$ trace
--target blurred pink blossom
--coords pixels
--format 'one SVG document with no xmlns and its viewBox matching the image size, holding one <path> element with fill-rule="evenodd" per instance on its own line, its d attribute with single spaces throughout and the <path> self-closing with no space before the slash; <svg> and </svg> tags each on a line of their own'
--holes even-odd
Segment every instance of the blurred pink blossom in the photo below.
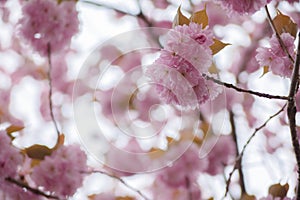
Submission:
<svg viewBox="0 0 300 200">
<path fill-rule="evenodd" d="M 87 158 L 85 153 L 82 151 L 78 145 L 70 145 L 68 146 L 64 146 L 53 152 L 51 156 L 47 156 L 39 165 L 33 168 L 32 174 L 32 178 L 34 182 L 38 185 L 42 186 L 46 191 L 50 191 L 57 195 L 62 196 L 72 196 L 76 191 L 82 184 L 84 176 L 84 171 L 87 170 L 86 161 Z"/>
<path fill-rule="evenodd" d="M 256 58 L 260 65 L 263 66 L 269 66 L 271 71 L 275 74 L 278 75 L 285 77 L 290 77 L 292 73 L 293 65 L 292 61 L 289 58 L 281 47 L 281 46 L 275 34 L 274 33 L 272 37 L 270 40 L 270 48 L 262 47 L 257 48 L 257 53 Z M 288 33 L 282 33 L 281 36 L 280 36 L 290 55 L 294 58 L 295 58 L 295 53 L 294 51 L 295 47 L 294 42 L 295 38 Z"/>
<path fill-rule="evenodd" d="M 224 135 L 219 137 L 216 142 L 216 138 L 210 138 L 205 145 L 206 145 L 211 148 L 212 147 L 211 151 L 209 152 L 208 153 L 207 157 L 209 164 L 206 170 L 204 171 L 211 175 L 216 175 L 222 173 L 226 164 L 229 164 L 230 160 L 233 159 L 236 153 L 236 150 L 234 142 L 231 136 L 226 136 Z"/>
<path fill-rule="evenodd" d="M 192 183 L 196 183 L 197 179 L 199 173 L 204 171 L 207 170 L 208 164 L 209 164 L 207 160 L 205 159 L 200 159 L 199 156 L 199 150 L 195 144 L 192 144 L 184 153 L 179 159 L 173 162 L 171 166 L 167 166 L 159 172 L 158 178 L 163 182 L 170 187 L 185 187 L 187 183 L 187 180 Z M 179 149 L 183 146 L 178 146 Z M 181 150 L 184 151 L 184 149 Z"/>
<path fill-rule="evenodd" d="M 12 146 L 11 141 L 11 140 L 5 131 L 0 131 L 0 145 L 1 149 L 0 154 L 0 182 L 4 180 L 4 179 L 8 177 L 13 178 L 17 175 L 17 172 L 18 166 L 22 164 L 22 160 L 23 160 L 22 156 L 18 150 L 14 147 Z M 1 189 L 1 185 L 0 183 L 0 187 Z"/>
<path fill-rule="evenodd" d="M 79 23 L 77 15 L 78 15 L 75 5 L 77 3 L 74 1 L 63 1 L 59 4 L 55 3 L 55 1 L 49 0 L 31 0 L 33 1 L 24 2 L 25 4 L 22 8 L 23 17 L 19 20 L 20 27 L 19 32 L 21 37 L 25 39 L 32 48 L 40 53 L 41 55 L 46 56 L 48 51 L 48 43 L 51 48 L 51 52 L 57 52 L 68 46 L 71 40 L 72 36 L 78 32 L 78 27 Z"/>
<path fill-rule="evenodd" d="M 215 0 L 215 2 L 220 3 L 228 12 L 232 13 L 236 13 L 241 15 L 246 14 L 252 14 L 257 11 L 264 6 L 270 2 L 272 0 L 242 0 L 244 1 L 236 0 Z"/>
</svg>

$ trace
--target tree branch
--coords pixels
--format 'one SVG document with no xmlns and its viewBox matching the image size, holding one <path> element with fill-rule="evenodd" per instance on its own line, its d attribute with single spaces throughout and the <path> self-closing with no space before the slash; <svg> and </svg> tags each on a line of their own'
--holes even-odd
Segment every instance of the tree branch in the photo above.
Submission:
<svg viewBox="0 0 300 200">
<path fill-rule="evenodd" d="M 289 100 L 289 97 L 285 96 L 273 95 L 259 92 L 251 90 L 247 90 L 247 89 L 240 88 L 232 84 L 223 82 L 219 80 L 214 78 L 214 77 L 209 76 L 206 74 L 202 74 L 202 75 L 205 79 L 210 80 L 217 84 L 233 89 L 239 92 L 249 93 L 250 94 L 260 97 L 271 99 Z"/>
<path fill-rule="evenodd" d="M 284 110 L 287 105 L 286 103 L 283 107 L 274 114 L 269 117 L 263 124 L 256 128 L 243 147 L 241 152 L 240 152 L 239 156 L 237 156 L 234 166 L 232 170 L 229 174 L 228 180 L 226 182 L 226 188 L 224 196 L 225 198 L 227 195 L 229 190 L 229 186 L 231 181 L 232 176 L 235 170 L 238 169 L 240 160 L 241 160 L 247 147 L 258 132 L 259 131 L 267 125 L 269 121 L 278 115 Z"/>
<path fill-rule="evenodd" d="M 49 67 L 48 72 L 49 90 L 49 94 L 48 98 L 49 102 L 49 106 L 50 114 L 51 118 L 56 130 L 58 138 L 59 138 L 60 132 L 58 128 L 58 126 L 54 116 L 53 110 L 52 95 L 53 91 L 51 90 L 53 90 L 52 79 L 51 73 L 52 69 L 51 56 L 51 47 L 49 42 L 47 46 L 48 63 Z"/>
<path fill-rule="evenodd" d="M 89 172 L 86 173 L 99 173 L 107 176 L 117 180 L 121 182 L 124 186 L 140 195 L 144 200 L 150 200 L 149 198 L 144 195 L 141 191 L 129 185 L 121 178 L 115 175 L 111 174 L 108 173 L 103 171 L 97 170 L 93 170 Z"/>
<path fill-rule="evenodd" d="M 300 52 L 300 32 L 298 35 L 298 45 L 296 61 L 294 67 L 291 82 L 289 94 L 288 108 L 287 110 L 290 128 L 291 137 L 295 155 L 297 163 L 298 171 L 297 169 L 298 174 L 297 195 L 297 199 L 299 200 L 300 198 L 300 188 L 299 190 L 300 184 L 300 175 L 299 177 L 300 169 L 300 148 L 299 143 L 296 126 L 296 114 L 297 110 L 296 109 L 295 96 L 298 90 L 299 84 L 299 72 Z"/>
<path fill-rule="evenodd" d="M 241 196 L 242 198 L 243 194 L 246 194 L 246 189 L 245 185 L 244 176 L 242 168 L 242 158 L 236 161 L 238 166 L 237 167 L 239 174 L 239 181 L 241 189 Z M 237 136 L 235 123 L 234 119 L 234 115 L 233 111 L 230 111 L 229 116 L 230 114 L 230 119 L 232 130 L 232 136 L 236 146 L 236 155 L 238 158 L 239 154 L 239 148 Z"/>
<path fill-rule="evenodd" d="M 17 186 L 22 188 L 26 188 L 29 191 L 37 195 L 43 196 L 47 198 L 58 200 L 62 200 L 59 197 L 51 195 L 49 195 L 37 189 L 33 188 L 22 182 L 19 182 L 19 181 L 9 177 L 5 178 L 5 180 L 6 181 Z"/>
</svg>

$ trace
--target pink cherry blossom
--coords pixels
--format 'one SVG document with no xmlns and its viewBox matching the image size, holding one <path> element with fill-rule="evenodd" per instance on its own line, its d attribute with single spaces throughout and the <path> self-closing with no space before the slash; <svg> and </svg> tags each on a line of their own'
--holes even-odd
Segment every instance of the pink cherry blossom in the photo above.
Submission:
<svg viewBox="0 0 300 200">
<path fill-rule="evenodd" d="M 215 0 L 216 2 L 221 4 L 225 9 L 232 13 L 236 13 L 241 15 L 246 14 L 251 14 L 257 11 L 264 6 L 270 2 L 272 0 L 242 0 L 244 1 L 236 0 Z"/>
<path fill-rule="evenodd" d="M 82 151 L 78 145 L 71 145 L 69 146 L 64 146 L 53 152 L 51 156 L 47 156 L 39 165 L 33 168 L 32 177 L 33 181 L 38 185 L 42 186 L 47 191 L 53 192 L 57 195 L 62 196 L 72 196 L 76 191 L 82 184 L 84 176 L 82 172 L 87 169 L 86 162 L 86 154 Z"/>
<path fill-rule="evenodd" d="M 160 57 L 153 63 L 155 64 L 149 66 L 146 71 L 146 76 L 148 76 L 154 84 L 161 99 L 166 103 L 180 106 L 183 108 L 194 109 L 208 100 L 212 100 L 221 92 L 220 88 L 216 87 L 214 83 L 205 79 L 202 75 L 203 72 L 208 74 L 208 69 L 212 63 L 212 52 L 210 47 L 213 43 L 213 35 L 211 30 L 207 27 L 203 29 L 202 25 L 192 22 L 189 25 L 177 26 L 173 30 L 169 31 L 164 39 L 165 43 L 164 48 L 161 52 Z"/>
<path fill-rule="evenodd" d="M 212 32 L 208 29 L 202 29 L 202 25 L 197 24 L 192 22 L 189 26 L 185 25 L 181 26 L 177 26 L 167 34 L 166 39 L 166 44 L 164 48 L 169 51 L 176 55 L 178 55 L 186 60 L 190 63 L 197 69 L 201 72 L 206 72 L 212 63 L 212 52 L 209 46 L 213 44 L 212 36 Z"/>
<path fill-rule="evenodd" d="M 190 199 L 201 200 L 201 191 L 199 185 L 195 184 L 191 184 L 189 187 L 183 186 L 185 187 L 177 187 L 179 188 L 170 187 L 163 182 L 159 179 L 158 179 L 154 182 L 153 189 L 153 199 L 158 200 L 162 199 L 167 200 L 186 200 L 190 198 Z"/>
<path fill-rule="evenodd" d="M 235 150 L 235 145 L 233 140 L 231 136 L 221 136 L 217 139 L 217 143 L 215 138 L 210 138 L 205 145 L 208 145 L 205 147 L 212 147 L 211 151 L 209 152 L 208 153 L 207 157 L 209 164 L 209 165 L 205 171 L 209 174 L 212 175 L 216 175 L 223 172 L 224 168 L 225 165 L 229 163 L 230 160 L 234 158 L 236 149 Z"/>
<path fill-rule="evenodd" d="M 260 65 L 263 66 L 269 66 L 271 71 L 275 74 L 278 75 L 285 77 L 290 77 L 292 72 L 293 67 L 293 63 L 292 62 L 282 48 L 275 34 L 274 33 L 272 37 L 270 40 L 270 48 L 265 47 L 261 47 L 257 49 L 257 53 L 256 58 Z M 281 36 L 280 36 L 290 55 L 294 58 L 295 58 L 295 54 L 294 49 L 295 49 L 294 40 L 295 40 L 293 36 L 292 36 L 288 33 L 282 33 Z"/>
<path fill-rule="evenodd" d="M 183 75 L 175 69 L 169 67 L 164 65 L 157 64 L 153 64 L 147 68 L 146 74 L 151 80 L 156 87 L 158 94 L 163 101 L 168 104 L 179 105 L 186 108 L 194 108 L 198 105 L 196 97 L 192 87 Z"/>
<path fill-rule="evenodd" d="M 167 0 L 154 0 L 152 1 L 154 5 L 154 6 L 158 8 L 163 9 L 167 8 L 169 4 Z"/>
<path fill-rule="evenodd" d="M 4 198 L 6 195 L 7 199 L 33 199 L 33 196 L 37 197 L 31 193 L 26 192 L 21 188 L 5 180 L 7 178 L 16 178 L 17 172 L 18 174 L 18 169 L 21 165 L 23 160 L 23 158 L 19 151 L 11 144 L 11 140 L 5 131 L 0 131 L 0 145 L 1 149 L 0 154 L 0 195 L 2 190 Z M 39 198 L 34 198 L 37 199 Z"/>
<path fill-rule="evenodd" d="M 173 162 L 171 166 L 168 166 L 164 168 L 164 169 L 160 171 L 158 176 L 161 180 L 163 182 L 170 187 L 185 187 L 187 183 L 187 180 L 192 183 L 196 183 L 198 173 L 203 171 L 207 169 L 208 165 L 208 163 L 206 159 L 200 159 L 199 156 L 199 150 L 195 144 L 192 144 L 187 151 L 185 151 L 183 155 L 177 160 Z"/>
<path fill-rule="evenodd" d="M 0 145 L 1 149 L 0 154 L 0 181 L 8 177 L 15 178 L 13 177 L 17 175 L 17 172 L 18 166 L 22 164 L 22 160 L 23 160 L 22 156 L 18 150 L 14 147 L 12 146 L 11 141 L 11 140 L 5 131 L 0 131 Z"/>
<path fill-rule="evenodd" d="M 19 20 L 20 28 L 20 36 L 25 39 L 28 43 L 30 45 L 43 56 L 47 55 L 48 49 L 48 43 L 51 48 L 51 52 L 57 52 L 68 46 L 71 40 L 72 36 L 78 32 L 78 26 L 79 22 L 77 16 L 77 12 L 75 6 L 75 1 L 64 1 L 58 4 L 51 0 L 33 0 L 25 3 L 22 9 L 23 17 Z"/>
</svg>

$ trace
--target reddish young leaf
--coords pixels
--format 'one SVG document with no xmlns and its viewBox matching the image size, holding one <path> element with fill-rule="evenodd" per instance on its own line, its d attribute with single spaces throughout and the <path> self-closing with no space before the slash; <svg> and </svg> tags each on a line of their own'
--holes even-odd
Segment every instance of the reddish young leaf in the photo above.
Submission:
<svg viewBox="0 0 300 200">
<path fill-rule="evenodd" d="M 52 155 L 50 154 L 54 151 L 53 150 L 44 145 L 35 144 L 35 145 L 29 147 L 24 149 L 23 152 L 28 155 L 28 157 L 33 159 L 42 160 L 46 157 L 44 156 Z"/>
<path fill-rule="evenodd" d="M 269 188 L 269 194 L 271 194 L 274 198 L 277 197 L 283 198 L 286 197 L 289 187 L 288 183 L 287 183 L 284 185 L 282 185 L 278 183 L 278 184 L 271 185 Z"/>
<path fill-rule="evenodd" d="M 20 131 L 24 129 L 24 127 L 23 126 L 11 125 L 10 126 L 6 128 L 6 132 L 7 134 L 11 139 L 12 140 L 16 138 L 12 135 L 12 133 Z"/>
<path fill-rule="evenodd" d="M 14 132 L 20 131 L 21 130 L 25 128 L 22 126 L 10 125 L 12 126 L 7 127 L 6 130 L 7 133 L 10 134 Z"/>
<path fill-rule="evenodd" d="M 231 45 L 228 43 L 224 43 L 221 41 L 216 39 L 212 39 L 214 40 L 214 44 L 210 46 L 210 47 L 212 51 L 213 55 L 217 54 L 218 52 L 228 45 Z"/>
<path fill-rule="evenodd" d="M 296 37 L 297 31 L 298 30 L 296 22 L 295 24 L 290 17 L 286 15 L 283 15 L 278 9 L 277 13 L 278 12 L 277 16 L 273 19 L 273 22 L 275 26 L 276 30 L 279 34 L 285 33 L 289 33 L 294 37 Z"/>
<path fill-rule="evenodd" d="M 190 21 L 187 17 L 182 14 L 180 8 L 182 7 L 179 7 L 177 11 L 177 13 L 173 21 L 173 27 L 180 25 L 185 25 L 183 24 L 189 25 Z"/>
<path fill-rule="evenodd" d="M 263 66 L 263 74 L 259 77 L 261 78 L 262 77 L 269 72 L 269 66 Z"/>
<path fill-rule="evenodd" d="M 241 200 L 255 200 L 256 199 L 255 196 L 247 194 L 243 194 Z"/>
<path fill-rule="evenodd" d="M 125 197 L 116 197 L 116 200 L 134 200 L 135 198 L 127 196 Z"/>
<path fill-rule="evenodd" d="M 208 16 L 206 12 L 206 5 L 204 9 L 205 10 L 201 10 L 195 13 L 194 12 L 190 18 L 190 21 L 193 22 L 197 23 L 198 24 L 202 24 L 202 28 L 205 28 L 208 24 Z"/>
</svg>

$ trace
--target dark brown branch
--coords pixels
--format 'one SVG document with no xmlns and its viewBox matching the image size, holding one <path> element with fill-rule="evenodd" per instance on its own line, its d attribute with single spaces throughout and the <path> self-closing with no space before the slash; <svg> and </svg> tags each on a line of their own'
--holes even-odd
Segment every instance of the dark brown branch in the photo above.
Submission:
<svg viewBox="0 0 300 200">
<path fill-rule="evenodd" d="M 107 176 L 117 180 L 119 181 L 126 187 L 140 195 L 143 199 L 147 200 L 151 200 L 149 198 L 144 195 L 141 191 L 129 185 L 121 178 L 115 175 L 107 173 L 108 172 L 97 170 L 93 170 L 89 172 L 85 172 L 89 174 L 92 173 L 99 173 Z"/>
<path fill-rule="evenodd" d="M 239 181 L 241 189 L 241 197 L 244 194 L 246 194 L 246 190 L 244 178 L 244 174 L 242 168 L 242 156 L 241 159 L 237 160 L 237 167 L 239 174 Z M 231 110 L 229 114 L 230 115 L 230 119 L 232 130 L 232 136 L 236 146 L 236 155 L 238 158 L 239 154 L 239 148 L 237 136 L 235 123 L 234 118 L 234 114 Z"/>
<path fill-rule="evenodd" d="M 286 96 L 273 95 L 259 92 L 251 90 L 247 90 L 247 89 L 240 88 L 232 84 L 223 82 L 213 77 L 209 76 L 205 74 L 202 74 L 202 76 L 208 80 L 210 80 L 217 84 L 236 90 L 236 91 L 251 94 L 260 97 L 271 99 L 272 99 L 288 100 L 290 98 Z"/>
<path fill-rule="evenodd" d="M 295 96 L 298 90 L 299 84 L 299 72 L 300 52 L 300 32 L 298 35 L 298 45 L 296 61 L 294 66 L 293 73 L 292 75 L 290 88 L 289 95 L 290 98 L 288 102 L 288 108 L 287 110 L 289 122 L 291 137 L 295 155 L 297 163 L 298 180 L 297 189 L 297 199 L 299 200 L 300 198 L 300 188 L 299 190 L 300 184 L 300 175 L 299 177 L 300 171 L 300 148 L 299 143 L 296 126 L 296 114 L 297 110 L 296 109 Z"/>
<path fill-rule="evenodd" d="M 49 42 L 47 46 L 48 50 L 47 52 L 48 58 L 48 63 L 49 67 L 48 72 L 49 90 L 48 101 L 49 99 L 49 107 L 51 119 L 55 127 L 55 128 L 59 139 L 60 132 L 58 128 L 58 126 L 54 116 L 53 109 L 52 95 L 53 91 L 52 78 L 51 73 L 52 69 L 51 56 L 51 47 Z"/>
<path fill-rule="evenodd" d="M 49 195 L 37 189 L 31 187 L 24 183 L 9 177 L 5 178 L 5 180 L 6 181 L 19 187 L 24 188 L 33 193 L 37 195 L 43 196 L 50 199 L 61 200 L 63 200 L 59 198 L 59 197 L 51 195 Z"/>
<path fill-rule="evenodd" d="M 232 170 L 229 174 L 229 176 L 226 182 L 226 188 L 224 197 L 226 197 L 228 193 L 229 189 L 229 187 L 231 180 L 233 174 L 236 169 L 238 169 L 240 160 L 241 160 L 247 147 L 258 132 L 259 131 L 267 125 L 269 121 L 281 113 L 285 108 L 287 104 L 286 103 L 283 107 L 274 114 L 269 117 L 263 124 L 256 128 L 243 147 L 239 155 L 236 159 L 234 166 Z"/>
<path fill-rule="evenodd" d="M 269 12 L 267 5 L 266 4 L 265 8 L 269 22 L 279 42 L 281 47 L 286 54 L 292 62 L 293 63 L 294 63 L 294 59 L 292 57 L 289 53 L 280 36 L 277 29 L 276 28 L 272 19 Z"/>
</svg>

